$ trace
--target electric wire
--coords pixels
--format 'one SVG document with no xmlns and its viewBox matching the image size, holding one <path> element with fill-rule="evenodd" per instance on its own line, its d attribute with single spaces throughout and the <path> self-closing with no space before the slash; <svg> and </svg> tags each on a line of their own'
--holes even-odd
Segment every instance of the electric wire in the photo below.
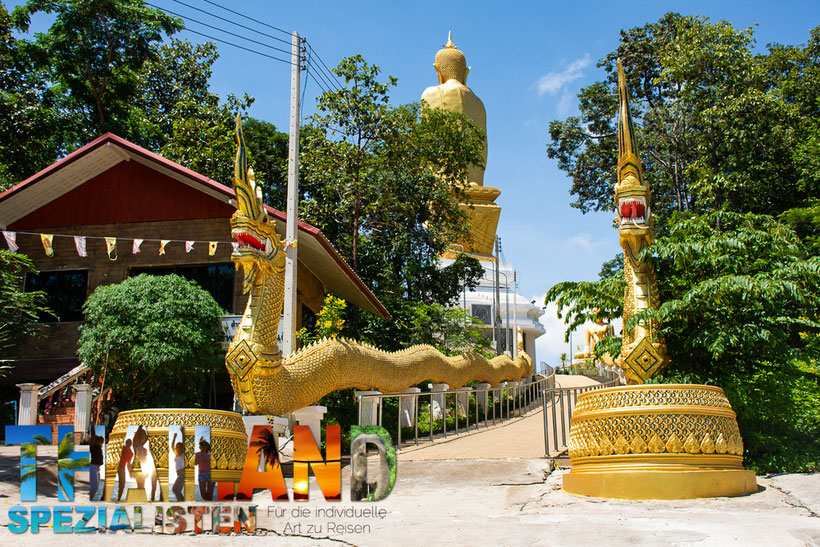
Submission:
<svg viewBox="0 0 820 547">
<path fill-rule="evenodd" d="M 189 16 L 180 14 L 175 12 L 155 5 L 148 2 L 145 4 L 157 9 L 161 9 L 167 13 L 174 15 L 183 19 L 209 28 L 249 42 L 280 52 L 290 55 L 291 51 L 270 45 L 241 35 L 193 18 Z"/>
<path fill-rule="evenodd" d="M 253 28 L 220 16 L 208 11 L 191 5 L 181 1 L 182 0 L 172 0 L 177 3 L 205 14 L 228 23 L 261 35 L 290 45 L 291 41 L 280 38 L 258 30 Z"/>
<path fill-rule="evenodd" d="M 182 30 L 190 32 L 211 40 L 235 47 L 246 51 L 290 65 L 294 65 L 298 66 L 298 64 L 290 61 L 278 58 L 234 43 L 229 41 L 214 37 L 204 33 L 187 28 Z"/>
<path fill-rule="evenodd" d="M 210 0 L 202 0 L 205 2 L 219 8 L 244 18 L 287 35 L 291 35 L 292 33 L 246 15 L 228 8 Z"/>
<path fill-rule="evenodd" d="M 308 41 L 307 46 L 316 57 L 319 61 L 321 65 L 320 70 L 324 66 L 324 71 L 335 85 L 336 89 L 341 89 L 341 87 L 338 83 L 338 76 L 335 75 L 331 69 L 329 69 L 322 59 L 320 55 L 314 49 Z"/>
</svg>

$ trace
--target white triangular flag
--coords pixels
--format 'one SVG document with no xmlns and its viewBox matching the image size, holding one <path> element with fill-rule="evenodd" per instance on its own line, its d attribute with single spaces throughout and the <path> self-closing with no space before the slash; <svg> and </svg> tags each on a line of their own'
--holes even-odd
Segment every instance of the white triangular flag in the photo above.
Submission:
<svg viewBox="0 0 820 547">
<path fill-rule="evenodd" d="M 185 244 L 186 253 L 190 253 L 193 249 L 195 241 L 186 241 Z"/>
<path fill-rule="evenodd" d="M 15 252 L 18 250 L 18 246 L 16 243 L 16 232 L 10 231 L 3 231 L 3 234 L 9 249 L 13 252 Z"/>
<path fill-rule="evenodd" d="M 86 236 L 74 236 L 75 246 L 80 257 L 87 257 Z"/>
<path fill-rule="evenodd" d="M 143 239 L 134 239 L 133 241 L 132 250 L 132 254 L 136 254 L 141 252 L 140 250 L 140 246 L 143 241 Z"/>
</svg>

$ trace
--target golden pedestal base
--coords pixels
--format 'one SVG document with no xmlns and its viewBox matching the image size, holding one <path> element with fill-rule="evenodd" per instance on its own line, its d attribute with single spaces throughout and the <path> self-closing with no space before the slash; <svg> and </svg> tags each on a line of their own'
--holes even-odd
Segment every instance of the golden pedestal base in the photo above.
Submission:
<svg viewBox="0 0 820 547">
<path fill-rule="evenodd" d="M 742 468 L 743 447 L 734 413 L 722 390 L 718 387 L 698 385 L 637 385 L 590 391 L 579 396 L 571 422 L 569 449 L 572 469 L 563 479 L 564 490 L 573 494 L 622 499 L 678 499 L 744 495 L 758 491 L 754 473 Z"/>
<path fill-rule="evenodd" d="M 169 446 L 168 426 L 177 425 L 183 427 L 185 450 L 185 500 L 194 501 L 195 474 L 194 457 L 197 450 L 194 437 L 196 425 L 211 426 L 211 480 L 215 482 L 238 482 L 241 477 L 248 445 L 248 441 L 241 415 L 233 412 L 203 409 L 141 409 L 120 412 L 110 434 L 106 452 L 106 459 L 104 500 L 110 500 L 114 484 L 117 479 L 117 467 L 124 443 L 128 426 L 144 426 L 148 434 L 150 449 L 157 469 L 158 481 L 164 500 L 168 500 L 168 478 Z M 146 501 L 144 491 L 131 490 L 128 497 L 129 502 Z"/>
</svg>

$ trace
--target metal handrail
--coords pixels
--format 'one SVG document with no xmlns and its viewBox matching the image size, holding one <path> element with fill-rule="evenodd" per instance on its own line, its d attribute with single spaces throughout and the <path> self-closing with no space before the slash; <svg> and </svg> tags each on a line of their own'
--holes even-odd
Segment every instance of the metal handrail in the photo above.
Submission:
<svg viewBox="0 0 820 547">
<path fill-rule="evenodd" d="M 588 386 L 563 388 L 555 387 L 545 389 L 541 392 L 542 410 L 544 429 L 545 457 L 552 457 L 552 453 L 559 454 L 567 450 L 568 445 L 569 429 L 575 405 L 580 394 L 590 391 L 616 386 L 620 384 L 620 378 L 615 372 L 605 371 L 604 376 L 608 378 L 607 382 L 601 384 Z M 552 450 L 550 450 L 550 433 L 552 433 Z M 559 420 L 560 422 L 560 431 L 561 443 L 559 443 Z M 548 412 L 548 398 L 550 402 L 550 412 Z"/>
<path fill-rule="evenodd" d="M 479 409 L 479 397 L 475 396 L 475 411 L 476 421 L 471 425 L 473 430 L 478 430 L 482 422 L 485 428 L 508 419 L 519 417 L 536 406 L 542 394 L 555 384 L 555 372 L 549 375 L 520 385 L 511 386 L 506 382 L 502 385 L 486 388 L 469 388 L 469 391 L 463 389 L 433 390 L 416 393 L 361 394 L 357 395 L 358 405 L 358 422 L 361 426 L 363 417 L 362 406 L 363 399 L 376 400 L 378 408 L 377 425 L 382 425 L 383 399 L 416 397 L 413 412 L 413 444 L 418 445 L 419 402 L 421 397 L 430 397 L 430 428 L 429 441 L 433 441 L 435 436 L 434 429 L 437 422 L 442 421 L 442 438 L 447 438 L 447 405 L 448 395 L 453 395 L 455 415 L 455 431 L 450 435 L 459 435 L 459 395 L 467 397 L 467 405 L 464 409 L 465 426 L 461 432 L 469 432 L 471 428 L 469 418 L 470 394 L 486 394 L 486 399 L 483 405 L 483 421 Z M 402 445 L 401 403 L 399 409 L 397 420 L 397 447 Z M 438 399 L 440 397 L 442 410 L 440 419 L 434 419 L 434 401 Z M 507 412 L 495 412 L 499 402 Z M 492 421 L 490 424 L 489 407 L 492 403 Z M 512 412 L 509 406 L 512 400 Z M 509 394 L 514 389 L 515 395 Z M 502 392 L 508 390 L 507 396 Z"/>
</svg>

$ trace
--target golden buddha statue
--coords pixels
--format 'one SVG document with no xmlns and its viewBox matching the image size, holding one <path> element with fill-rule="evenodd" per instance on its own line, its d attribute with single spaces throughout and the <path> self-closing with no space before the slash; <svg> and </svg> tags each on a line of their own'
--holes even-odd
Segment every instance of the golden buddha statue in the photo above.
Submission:
<svg viewBox="0 0 820 547">
<path fill-rule="evenodd" d="M 483 103 L 471 89 L 466 86 L 466 79 L 470 69 L 467 65 L 465 56 L 453 43 L 449 33 L 447 43 L 436 53 L 434 65 L 439 84 L 427 88 L 422 95 L 422 101 L 434 108 L 440 108 L 464 114 L 481 129 L 486 132 L 486 111 Z M 443 258 L 454 258 L 461 252 L 466 252 L 476 255 L 482 260 L 492 260 L 493 247 L 501 208 L 493 202 L 501 193 L 497 188 L 483 186 L 484 167 L 472 166 L 468 169 L 467 179 L 464 190 L 469 198 L 469 202 L 460 204 L 470 218 L 471 234 L 466 240 L 453 242 L 452 249 L 445 252 Z M 484 164 L 487 159 L 487 146 L 485 137 L 483 154 Z"/>
<path fill-rule="evenodd" d="M 428 87 L 422 95 L 422 100 L 432 107 L 463 113 L 482 130 L 486 132 L 486 112 L 483 103 L 478 97 L 465 83 L 470 69 L 467 65 L 465 55 L 453 44 L 450 32 L 446 45 L 436 53 L 434 65 L 438 79 L 440 85 Z M 484 168 L 472 167 L 468 173 L 468 182 L 483 186 Z M 485 164 L 487 159 L 487 147 L 485 138 L 483 157 Z"/>
</svg>

